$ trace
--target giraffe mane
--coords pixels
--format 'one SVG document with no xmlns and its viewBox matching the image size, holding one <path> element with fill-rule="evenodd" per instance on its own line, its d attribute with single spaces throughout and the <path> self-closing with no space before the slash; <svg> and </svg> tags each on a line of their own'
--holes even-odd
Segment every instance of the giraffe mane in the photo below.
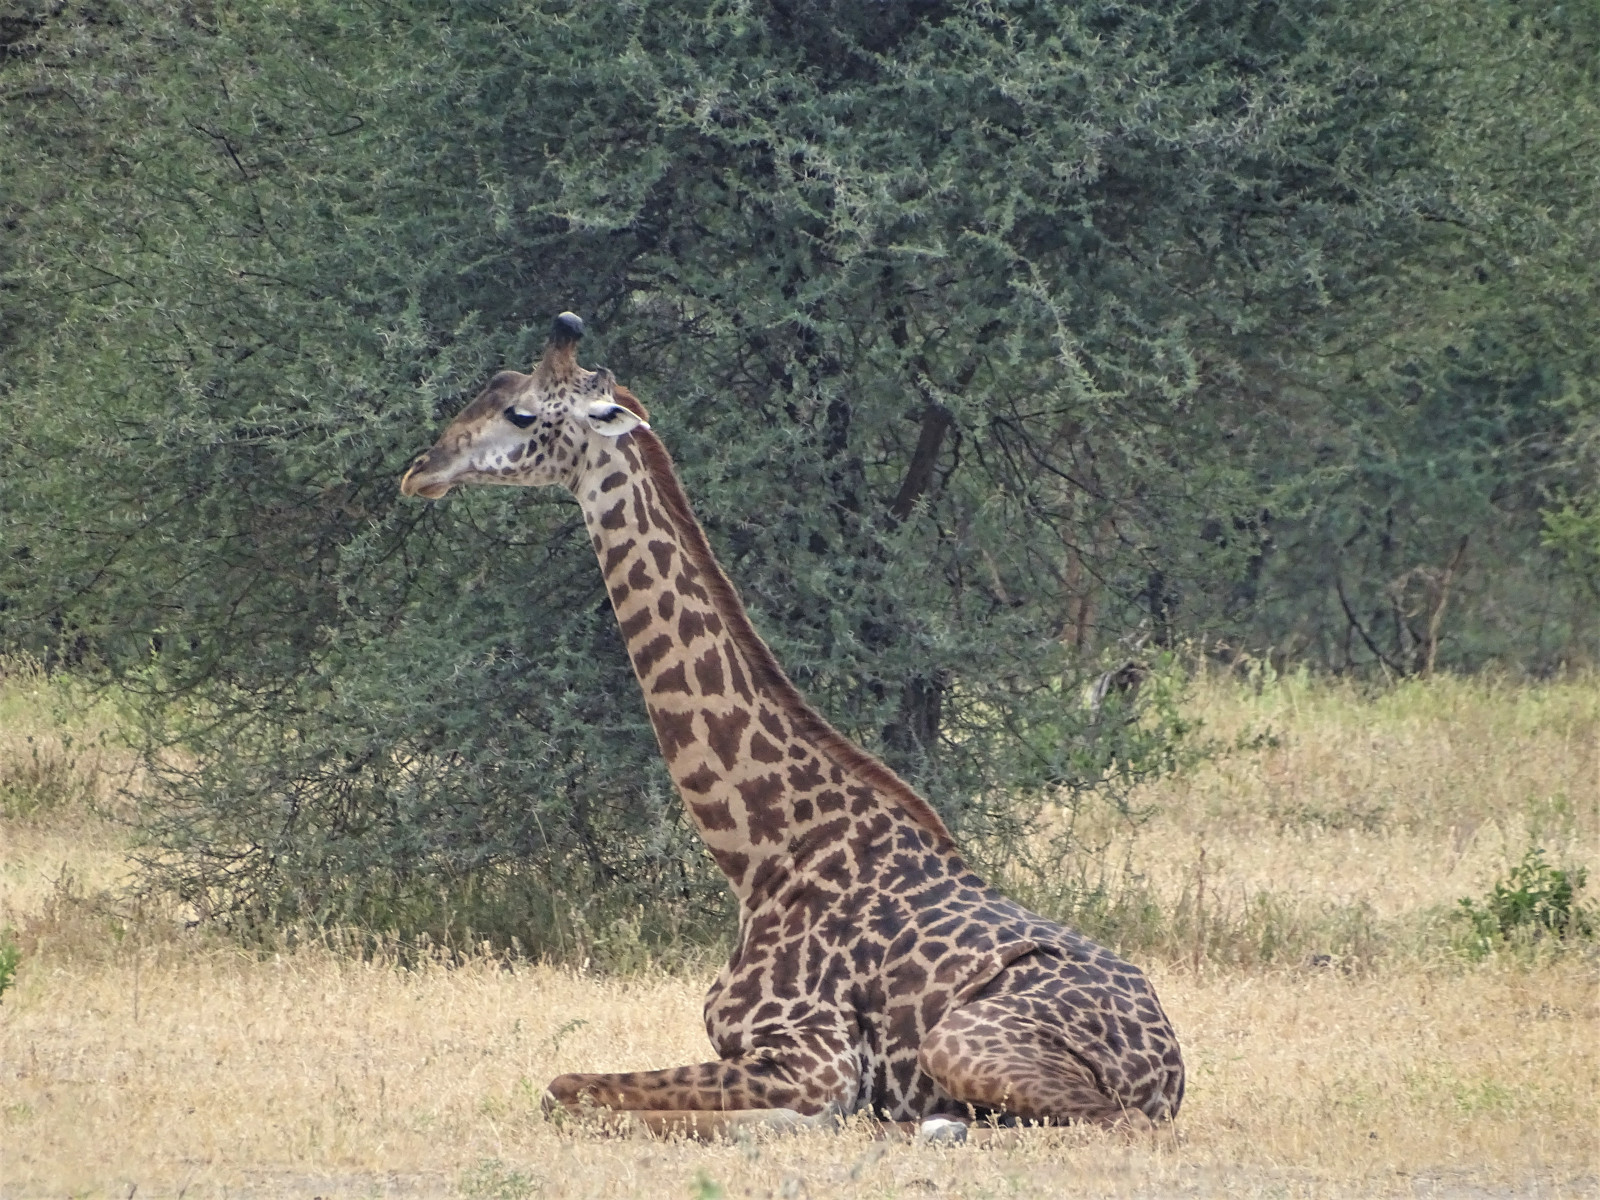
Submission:
<svg viewBox="0 0 1600 1200">
<path fill-rule="evenodd" d="M 676 528 L 685 554 L 702 576 L 702 581 L 731 637 L 748 661 L 753 679 L 772 697 L 797 731 L 826 756 L 898 805 L 911 819 L 933 834 L 942 847 L 954 848 L 954 840 L 933 807 L 890 768 L 835 729 L 807 701 L 785 673 L 770 648 L 751 623 L 741 598 L 721 567 L 690 505 L 667 449 L 652 430 L 639 428 L 627 435 L 638 448 L 656 489 L 658 500 Z M 613 398 L 643 419 L 649 419 L 644 406 L 625 386 L 617 385 Z"/>
</svg>

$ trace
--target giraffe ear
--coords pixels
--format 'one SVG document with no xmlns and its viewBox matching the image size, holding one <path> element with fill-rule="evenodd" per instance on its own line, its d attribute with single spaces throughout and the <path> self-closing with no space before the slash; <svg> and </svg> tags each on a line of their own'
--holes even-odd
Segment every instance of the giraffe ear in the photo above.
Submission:
<svg viewBox="0 0 1600 1200">
<path fill-rule="evenodd" d="M 637 428 L 650 429 L 649 424 L 627 408 L 609 400 L 593 400 L 587 406 L 585 415 L 590 426 L 603 435 L 609 437 L 618 437 Z"/>
</svg>

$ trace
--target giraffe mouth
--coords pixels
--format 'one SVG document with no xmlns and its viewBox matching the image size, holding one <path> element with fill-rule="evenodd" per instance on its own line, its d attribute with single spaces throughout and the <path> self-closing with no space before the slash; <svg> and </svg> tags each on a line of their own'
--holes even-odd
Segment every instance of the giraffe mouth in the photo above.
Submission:
<svg viewBox="0 0 1600 1200">
<path fill-rule="evenodd" d="M 419 496 L 431 500 L 436 500 L 444 496 L 451 488 L 452 484 L 438 479 L 428 480 L 425 476 L 426 461 L 413 465 L 402 478 L 399 489 L 403 496 Z"/>
</svg>

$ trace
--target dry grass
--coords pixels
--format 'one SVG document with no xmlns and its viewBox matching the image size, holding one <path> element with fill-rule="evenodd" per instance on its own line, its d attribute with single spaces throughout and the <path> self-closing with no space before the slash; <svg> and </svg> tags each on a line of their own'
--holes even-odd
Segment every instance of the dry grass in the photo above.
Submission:
<svg viewBox="0 0 1600 1200">
<path fill-rule="evenodd" d="M 1337 687 L 1291 681 L 1254 693 L 1217 681 L 1195 695 L 1216 733 L 1270 723 L 1280 743 L 1152 786 L 1163 814 L 1124 838 L 1123 849 L 1152 897 L 1193 906 L 1197 879 L 1234 924 L 1191 922 L 1148 964 L 1187 1049 L 1191 1088 L 1175 1137 L 1132 1146 L 1089 1131 L 1039 1132 L 993 1148 L 934 1149 L 870 1143 L 863 1133 L 797 1135 L 710 1146 L 602 1138 L 545 1124 L 535 1102 L 545 1080 L 560 1072 L 662 1066 L 704 1058 L 699 979 L 653 974 L 612 980 L 489 959 L 409 970 L 316 948 L 263 960 L 92 901 L 120 872 L 115 830 L 82 810 L 1 823 L 0 924 L 16 927 L 26 959 L 0 1005 L 0 1196 L 121 1195 L 812 1196 L 1272 1195 L 1575 1196 L 1597 1194 L 1600 1021 L 1593 953 L 1526 947 L 1472 963 L 1451 952 L 1437 909 L 1482 891 L 1536 837 L 1559 862 L 1596 865 L 1600 690 L 1592 680 L 1530 688 L 1440 680 L 1371 699 Z M 1325 914 L 1365 904 L 1388 932 L 1358 968 L 1198 951 L 1183 936 L 1254 936 L 1245 917 L 1265 894 L 1315 935 Z M 63 862 L 80 883 L 71 895 L 57 883 Z"/>
<path fill-rule="evenodd" d="M 1137 827 L 1086 828 L 1088 840 L 1111 842 L 1104 894 L 1083 902 L 1080 879 L 1066 877 L 1058 894 L 1044 889 L 1029 898 L 1140 954 L 1228 966 L 1283 966 L 1325 953 L 1346 967 L 1374 958 L 1431 957 L 1447 946 L 1458 899 L 1481 895 L 1534 845 L 1542 846 L 1553 864 L 1584 868 L 1600 884 L 1600 689 L 1592 679 L 1532 687 L 1492 680 L 1434 679 L 1365 695 L 1357 685 L 1290 677 L 1256 690 L 1225 678 L 1200 680 L 1188 700 L 1207 734 L 1226 744 L 1265 737 L 1266 748 L 1219 757 L 1181 775 L 1154 781 L 1135 794 L 1135 805 L 1155 814 Z"/>
<path fill-rule="evenodd" d="M 97 965 L 40 967 L 5 1004 L 7 1194 L 105 1194 L 293 1190 L 355 1194 L 375 1189 L 575 1196 L 683 1194 L 700 1169 L 738 1195 L 779 1193 L 786 1174 L 806 1179 L 812 1195 L 916 1193 L 925 1179 L 940 1193 L 1046 1195 L 1090 1179 L 1116 1191 L 1166 1193 L 1228 1178 L 1231 1189 L 1298 1195 L 1410 1191 L 1417 1180 L 1492 1188 L 1540 1180 L 1579 1195 L 1594 1146 L 1595 1009 L 1592 982 L 1572 965 L 1351 979 L 1334 972 L 1202 977 L 1160 971 L 1158 983 L 1187 1042 L 1193 1080 L 1178 1143 L 1128 1147 L 1092 1134 L 1040 1136 L 1015 1149 L 945 1151 L 889 1146 L 878 1159 L 864 1137 L 804 1135 L 755 1147 L 639 1143 L 560 1134 L 540 1118 L 536 1101 L 545 1080 L 565 1070 L 664 1066 L 705 1057 L 698 981 L 660 978 L 604 982 L 542 967 L 508 974 L 492 964 L 408 972 L 315 952 L 259 963 L 231 953 L 182 954 L 164 948 Z"/>
<path fill-rule="evenodd" d="M 111 713 L 79 694 L 67 680 L 50 681 L 31 660 L 0 658 L 0 817 L 9 827 L 34 821 L 56 819 L 69 812 L 98 810 L 103 816 L 114 800 L 114 781 L 125 781 L 132 766 L 127 755 L 114 752 L 108 735 Z"/>
</svg>

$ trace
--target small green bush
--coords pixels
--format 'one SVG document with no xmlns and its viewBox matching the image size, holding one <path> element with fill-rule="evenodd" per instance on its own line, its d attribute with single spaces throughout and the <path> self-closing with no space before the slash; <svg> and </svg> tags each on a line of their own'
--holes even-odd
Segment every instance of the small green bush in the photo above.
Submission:
<svg viewBox="0 0 1600 1200">
<path fill-rule="evenodd" d="M 544 1191 L 544 1181 L 538 1176 L 509 1167 L 496 1158 L 482 1161 L 461 1179 L 461 1191 L 472 1200 L 526 1200 Z"/>
<path fill-rule="evenodd" d="M 21 959 L 21 950 L 15 939 L 14 931 L 9 927 L 0 930 L 0 998 L 7 991 L 14 981 Z"/>
<path fill-rule="evenodd" d="M 1469 950 L 1480 958 L 1502 943 L 1517 937 L 1551 937 L 1562 939 L 1593 936 L 1594 922 L 1592 911 L 1577 899 L 1588 878 L 1585 868 L 1559 869 L 1545 862 L 1543 847 L 1531 847 L 1506 877 L 1496 882 L 1482 902 L 1463 897 L 1458 904 L 1470 928 Z"/>
</svg>

